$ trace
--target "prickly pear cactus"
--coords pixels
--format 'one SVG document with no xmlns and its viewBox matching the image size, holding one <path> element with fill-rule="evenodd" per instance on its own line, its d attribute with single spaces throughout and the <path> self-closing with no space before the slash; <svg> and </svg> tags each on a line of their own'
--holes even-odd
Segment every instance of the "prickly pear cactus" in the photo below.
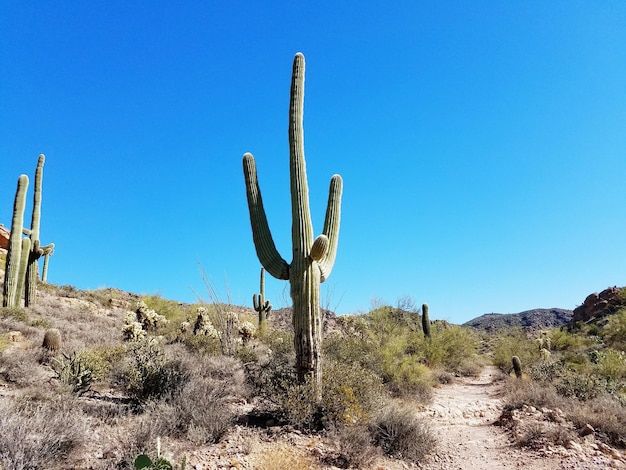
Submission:
<svg viewBox="0 0 626 470">
<path fill-rule="evenodd" d="M 254 157 L 247 152 L 242 159 L 253 238 L 258 257 L 263 267 L 275 278 L 290 281 L 293 306 L 294 342 L 296 353 L 296 371 L 300 382 L 310 381 L 317 390 L 321 390 L 321 355 L 322 321 L 320 310 L 320 283 L 327 279 L 333 267 L 336 254 L 339 233 L 341 200 L 343 183 L 340 175 L 334 175 L 331 179 L 329 195 L 323 232 L 315 239 L 310 212 L 304 148 L 303 117 L 305 65 L 304 55 L 297 53 L 293 62 L 289 117 L 290 176 L 292 216 L 292 261 L 288 264 L 279 253 L 272 238 L 261 196 Z"/>
</svg>

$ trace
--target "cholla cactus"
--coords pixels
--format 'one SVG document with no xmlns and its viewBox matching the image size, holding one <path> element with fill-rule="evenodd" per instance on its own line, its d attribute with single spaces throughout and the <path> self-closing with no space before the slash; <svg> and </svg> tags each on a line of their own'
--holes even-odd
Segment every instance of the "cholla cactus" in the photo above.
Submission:
<svg viewBox="0 0 626 470">
<path fill-rule="evenodd" d="M 129 312 L 125 318 L 124 325 L 122 329 L 122 333 L 125 340 L 134 342 L 138 341 L 146 336 L 146 332 L 143 328 L 142 324 L 136 320 L 136 314 Z"/>
<path fill-rule="evenodd" d="M 203 307 L 198 307 L 197 312 L 197 318 L 193 330 L 193 335 L 203 335 L 216 340 L 219 340 L 221 336 L 220 334 L 211 322 L 207 317 L 207 310 Z"/>
<path fill-rule="evenodd" d="M 242 321 L 239 326 L 239 333 L 244 344 L 246 344 L 254 335 L 256 331 L 256 327 L 252 323 L 248 321 Z"/>
<path fill-rule="evenodd" d="M 144 329 L 149 330 L 153 330 L 166 325 L 170 322 L 164 316 L 159 314 L 154 310 L 147 307 L 146 303 L 141 299 L 137 304 L 136 313 L 138 321 L 142 324 Z"/>
</svg>

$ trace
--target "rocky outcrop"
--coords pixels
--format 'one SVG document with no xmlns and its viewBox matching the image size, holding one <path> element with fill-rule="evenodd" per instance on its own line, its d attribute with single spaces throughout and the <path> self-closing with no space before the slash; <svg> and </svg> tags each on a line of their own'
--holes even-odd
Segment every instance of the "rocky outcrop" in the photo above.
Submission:
<svg viewBox="0 0 626 470">
<path fill-rule="evenodd" d="M 587 323 L 604 317 L 616 311 L 623 306 L 624 300 L 620 294 L 622 289 L 614 286 L 606 289 L 599 293 L 593 293 L 587 296 L 582 305 L 574 309 L 574 314 L 571 323 L 574 324 L 578 322 L 582 322 Z"/>
<path fill-rule="evenodd" d="M 8 249 L 9 242 L 10 232 L 4 225 L 0 224 L 0 248 L 4 249 Z"/>
</svg>

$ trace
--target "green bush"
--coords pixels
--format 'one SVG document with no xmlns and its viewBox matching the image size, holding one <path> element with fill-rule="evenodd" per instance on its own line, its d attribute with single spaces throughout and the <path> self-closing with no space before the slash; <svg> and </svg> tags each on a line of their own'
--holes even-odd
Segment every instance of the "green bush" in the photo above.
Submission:
<svg viewBox="0 0 626 470">
<path fill-rule="evenodd" d="M 534 341 L 530 340 L 522 330 L 516 329 L 504 334 L 500 334 L 496 339 L 494 349 L 494 357 L 493 359 L 494 365 L 501 369 L 504 373 L 509 374 L 512 372 L 513 368 L 511 360 L 512 356 L 518 356 L 525 368 L 531 367 L 541 361 L 540 353 Z"/>
<path fill-rule="evenodd" d="M 157 399 L 178 393 L 189 378 L 189 373 L 180 360 L 169 358 L 155 339 L 149 338 L 134 343 L 130 346 L 127 366 L 122 375 L 122 380 L 130 397 L 136 402 L 140 403 L 153 398 Z"/>
</svg>

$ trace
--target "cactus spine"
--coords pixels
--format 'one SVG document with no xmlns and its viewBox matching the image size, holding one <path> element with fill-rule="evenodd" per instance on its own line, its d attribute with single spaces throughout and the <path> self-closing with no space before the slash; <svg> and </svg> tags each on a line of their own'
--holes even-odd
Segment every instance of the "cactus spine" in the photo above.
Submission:
<svg viewBox="0 0 626 470">
<path fill-rule="evenodd" d="M 519 357 L 517 356 L 512 356 L 512 363 L 515 374 L 518 379 L 521 379 L 522 377 L 521 362 Z"/>
<path fill-rule="evenodd" d="M 422 306 L 422 325 L 423 329 L 424 337 L 430 339 L 431 335 L 431 326 L 429 316 L 429 308 L 428 304 L 424 303 Z"/>
<path fill-rule="evenodd" d="M 258 327 L 260 331 L 265 325 L 266 320 L 269 315 L 271 311 L 272 307 L 271 303 L 265 299 L 265 278 L 264 274 L 265 270 L 262 266 L 260 273 L 260 294 L 253 294 L 253 304 L 254 308 L 258 313 Z"/>
<path fill-rule="evenodd" d="M 54 244 L 47 245 L 42 247 L 40 243 L 40 227 L 43 169 L 45 157 L 42 153 L 38 158 L 38 163 L 35 174 L 33 205 L 30 231 L 25 231 L 30 237 L 31 244 L 26 275 L 26 284 L 24 299 L 25 306 L 33 305 L 36 301 L 36 290 L 38 279 L 38 261 L 40 257 L 46 255 L 46 259 L 54 251 Z"/>
<path fill-rule="evenodd" d="M 309 203 L 303 136 L 303 116 L 305 61 L 303 54 L 299 53 L 294 58 L 291 84 L 289 118 L 290 178 L 292 213 L 292 260 L 289 265 L 281 256 L 277 250 L 270 231 L 262 201 L 254 157 L 249 152 L 242 157 L 248 204 L 255 248 L 262 266 L 274 277 L 290 281 L 293 306 L 294 343 L 296 352 L 296 370 L 300 383 L 310 380 L 317 391 L 317 397 L 321 398 L 321 350 L 322 320 L 320 312 L 320 283 L 325 281 L 330 275 L 335 259 L 339 232 L 341 199 L 343 182 L 339 175 L 334 175 L 331 180 L 324 227 L 321 235 L 314 239 Z"/>
<path fill-rule="evenodd" d="M 29 181 L 27 175 L 21 175 L 18 179 L 13 212 L 11 229 L 6 259 L 5 272 L 5 279 L 3 291 L 3 307 L 19 307 L 20 297 L 18 290 L 20 279 L 21 258 L 23 245 L 22 241 L 23 223 L 26 195 Z"/>
</svg>

